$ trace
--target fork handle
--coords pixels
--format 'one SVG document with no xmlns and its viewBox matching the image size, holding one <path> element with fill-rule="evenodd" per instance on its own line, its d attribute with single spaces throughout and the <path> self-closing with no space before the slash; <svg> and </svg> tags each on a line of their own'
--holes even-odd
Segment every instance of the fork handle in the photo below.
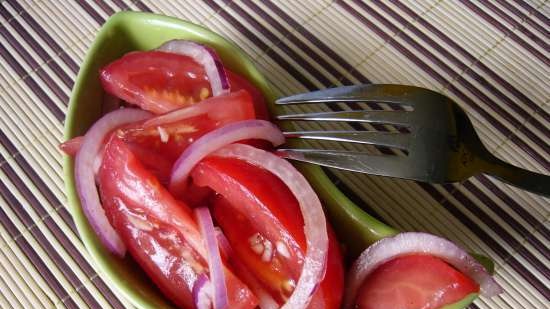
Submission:
<svg viewBox="0 0 550 309">
<path fill-rule="evenodd" d="M 496 158 L 492 158 L 491 162 L 487 162 L 488 164 L 483 172 L 495 177 L 507 183 L 517 187 L 546 197 L 550 197 L 550 176 L 529 171 L 515 166 Z"/>
</svg>

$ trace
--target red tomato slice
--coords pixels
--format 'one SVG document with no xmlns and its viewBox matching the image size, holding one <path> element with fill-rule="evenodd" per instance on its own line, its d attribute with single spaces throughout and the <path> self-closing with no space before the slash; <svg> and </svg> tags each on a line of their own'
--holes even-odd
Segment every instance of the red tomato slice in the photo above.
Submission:
<svg viewBox="0 0 550 309">
<path fill-rule="evenodd" d="M 75 156 L 79 149 L 80 149 L 84 136 L 77 136 L 60 144 L 59 147 L 64 153 L 70 156 Z"/>
<path fill-rule="evenodd" d="M 200 162 L 192 172 L 193 181 L 198 185 L 210 187 L 222 196 L 215 201 L 213 215 L 227 237 L 237 256 L 280 303 L 284 302 L 291 294 L 301 272 L 306 247 L 302 218 L 297 200 L 284 183 L 268 171 L 240 160 L 231 158 L 209 157 Z M 330 237 L 328 263 L 325 278 L 314 298 L 324 303 L 325 308 L 339 308 L 343 289 L 343 271 L 342 260 L 337 242 L 331 230 Z"/>
<path fill-rule="evenodd" d="M 239 91 L 225 96 L 212 97 L 208 99 L 208 104 L 202 104 L 207 102 L 206 101 L 196 106 L 204 109 L 204 113 L 198 116 L 189 118 L 159 126 L 146 127 L 141 123 L 129 126 L 118 132 L 118 136 L 124 139 L 127 143 L 138 144 L 144 146 L 174 162 L 188 145 L 204 134 L 229 123 L 255 118 L 252 100 L 250 95 L 245 91 Z M 162 134 L 165 135 L 163 141 Z"/>
<path fill-rule="evenodd" d="M 189 105 L 207 98 L 211 95 L 210 85 L 203 68 L 189 57 L 176 54 L 157 51 L 138 51 L 129 53 L 109 64 L 101 70 L 100 75 L 104 90 L 113 95 L 120 98 L 129 103 L 135 104 L 145 110 L 160 114 Z"/>
<path fill-rule="evenodd" d="M 369 275 L 359 291 L 356 308 L 361 309 L 392 309 L 396 308 L 409 309 L 421 308 L 434 309 L 460 301 L 469 294 L 479 292 L 479 286 L 471 279 L 440 259 L 427 255 L 410 255 L 396 258 L 382 265 Z"/>
<path fill-rule="evenodd" d="M 100 71 L 101 82 L 105 91 L 129 103 L 134 104 L 145 110 L 160 114 L 193 104 L 211 96 L 210 84 L 203 67 L 189 57 L 177 54 L 158 51 L 140 51 L 129 53 L 109 64 Z M 243 89 L 252 95 L 255 109 L 260 119 L 267 119 L 267 109 L 262 94 L 245 79 L 226 69 L 231 87 L 231 93 Z"/>
<path fill-rule="evenodd" d="M 230 84 L 231 92 L 235 92 L 243 89 L 247 91 L 252 97 L 257 118 L 260 119 L 269 120 L 269 114 L 265 100 L 263 94 L 254 86 L 247 80 L 239 75 L 225 68 Z"/>
<path fill-rule="evenodd" d="M 176 304 L 184 308 L 193 308 L 192 289 L 199 274 L 208 272 L 203 241 L 197 226 L 190 214 L 189 208 L 181 202 L 174 199 L 152 174 L 144 168 L 137 158 L 123 142 L 117 138 L 113 138 L 106 146 L 103 162 L 99 174 L 100 191 L 103 205 L 110 222 L 126 244 L 130 253 L 165 295 Z M 233 273 L 226 269 L 226 277 L 230 308 L 254 308 L 257 304 L 256 298 L 250 291 Z"/>
<path fill-rule="evenodd" d="M 136 156 L 146 169 L 154 175 L 158 179 L 161 184 L 166 185 L 169 183 L 171 170 L 172 169 L 173 161 L 163 155 L 161 155 L 146 145 L 135 143 L 128 143 L 127 145 L 134 156 Z"/>
</svg>

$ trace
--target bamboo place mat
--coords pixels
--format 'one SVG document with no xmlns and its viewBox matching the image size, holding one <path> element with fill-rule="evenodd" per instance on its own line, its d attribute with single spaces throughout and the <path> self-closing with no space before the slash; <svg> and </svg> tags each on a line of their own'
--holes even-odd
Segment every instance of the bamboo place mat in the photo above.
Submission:
<svg viewBox="0 0 550 309">
<path fill-rule="evenodd" d="M 109 16 L 120 10 L 151 11 L 201 24 L 236 42 L 268 77 L 278 96 L 338 85 L 369 82 L 410 84 L 430 88 L 450 96 L 467 111 L 483 141 L 494 154 L 518 166 L 548 174 L 550 170 L 549 44 L 550 8 L 548 1 L 527 0 L 455 1 L 290 1 L 162 1 L 158 0 L 34 1 L 0 0 L 0 240 L 0 308 L 133 308 L 95 269 L 77 233 L 66 204 L 60 152 L 56 148 L 62 140 L 63 124 L 72 87 L 83 58 L 98 30 Z M 479 298 L 470 308 L 549 308 L 549 200 L 511 187 L 489 177 L 479 176 L 455 185 L 430 185 L 330 170 L 329 174 L 343 191 L 375 216 L 400 229 L 425 231 L 444 236 L 474 251 L 489 255 L 496 262 L 496 278 L 506 292 L 492 299 Z"/>
</svg>

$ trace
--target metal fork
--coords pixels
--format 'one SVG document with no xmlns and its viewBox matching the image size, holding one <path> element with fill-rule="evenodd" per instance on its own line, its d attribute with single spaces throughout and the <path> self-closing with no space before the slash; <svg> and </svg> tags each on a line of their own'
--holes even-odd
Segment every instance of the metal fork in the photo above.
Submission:
<svg viewBox="0 0 550 309">
<path fill-rule="evenodd" d="M 550 176 L 544 175 L 519 168 L 503 161 L 491 154 L 482 143 L 468 117 L 460 107 L 449 98 L 439 93 L 423 88 L 401 85 L 378 84 L 339 87 L 289 96 L 275 101 L 279 105 L 318 103 L 335 104 L 339 102 L 370 102 L 395 104 L 412 108 L 393 111 L 373 111 L 357 110 L 284 115 L 276 116 L 279 121 L 319 121 L 360 122 L 386 124 L 407 127 L 410 133 L 369 131 L 304 131 L 284 132 L 290 138 L 326 140 L 366 144 L 402 149 L 408 152 L 407 156 L 387 155 L 374 155 L 363 152 L 351 151 L 311 149 L 278 149 L 279 153 L 286 158 L 345 170 L 439 184 L 457 182 L 482 173 L 490 175 L 515 186 L 545 196 L 550 196 Z"/>
</svg>

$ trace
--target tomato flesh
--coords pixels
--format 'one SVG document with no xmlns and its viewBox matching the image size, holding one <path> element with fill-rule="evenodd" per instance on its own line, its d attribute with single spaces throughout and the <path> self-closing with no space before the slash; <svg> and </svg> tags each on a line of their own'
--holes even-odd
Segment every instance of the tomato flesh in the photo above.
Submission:
<svg viewBox="0 0 550 309">
<path fill-rule="evenodd" d="M 142 122 L 125 128 L 119 131 L 118 136 L 124 139 L 125 142 L 132 144 L 138 144 L 148 148 L 153 152 L 174 162 L 190 144 L 203 135 L 215 129 L 230 123 L 255 118 L 251 96 L 245 91 L 239 91 L 228 95 L 210 98 L 208 104 L 195 105 L 202 107 L 203 111 L 200 115 L 157 126 L 152 126 L 146 127 Z"/>
<path fill-rule="evenodd" d="M 194 103 L 203 100 L 211 95 L 210 85 L 203 68 L 191 58 L 186 56 L 158 51 L 135 51 L 127 54 L 109 64 L 101 70 L 100 75 L 104 90 L 117 97 L 129 103 L 137 105 L 141 108 L 159 114 L 165 113 Z"/>
<path fill-rule="evenodd" d="M 192 289 L 199 275 L 208 271 L 202 237 L 187 205 L 174 199 L 169 193 L 148 170 L 144 168 L 137 158 L 123 142 L 117 138 L 112 138 L 106 146 L 104 157 L 98 176 L 103 207 L 111 224 L 122 238 L 130 253 L 152 280 L 169 299 L 182 308 L 193 308 Z M 257 300 L 247 287 L 230 271 L 226 269 L 226 283 L 228 290 L 230 308 L 254 308 L 257 304 Z"/>
<path fill-rule="evenodd" d="M 369 275 L 359 290 L 356 306 L 359 309 L 414 309 L 418 308 L 429 309 L 436 309 L 459 301 L 468 295 L 479 291 L 479 286 L 471 279 L 440 259 L 429 255 L 409 255 L 395 258 L 379 267 Z"/>
<path fill-rule="evenodd" d="M 77 136 L 60 144 L 59 147 L 64 153 L 70 156 L 76 156 L 77 153 L 80 148 L 84 138 L 84 136 Z"/>
<path fill-rule="evenodd" d="M 101 82 L 105 91 L 125 101 L 157 114 L 161 114 L 194 104 L 211 96 L 211 87 L 204 68 L 188 56 L 159 51 L 135 51 L 127 54 L 109 64 L 100 71 Z M 267 108 L 261 92 L 245 79 L 225 68 L 228 77 L 232 93 L 244 89 L 252 95 L 255 110 L 260 119 L 268 119 Z"/>
<path fill-rule="evenodd" d="M 259 119 L 269 120 L 269 114 L 265 100 L 262 93 L 247 80 L 239 75 L 233 72 L 226 68 L 227 77 L 228 77 L 232 93 L 242 89 L 247 91 L 251 95 L 253 100 L 256 117 Z"/>
<path fill-rule="evenodd" d="M 238 259 L 242 261 L 278 302 L 283 303 L 292 293 L 303 266 L 306 244 L 303 229 L 303 221 L 297 200 L 285 184 L 277 177 L 266 170 L 235 158 L 222 158 L 213 156 L 205 159 L 196 166 L 191 175 L 196 185 L 209 187 L 221 195 L 214 203 L 213 215 L 229 241 Z M 325 277 L 314 297 L 317 303 L 322 302 L 325 308 L 339 308 L 343 289 L 343 271 L 342 260 L 337 241 L 329 226 L 329 252 Z"/>
</svg>

